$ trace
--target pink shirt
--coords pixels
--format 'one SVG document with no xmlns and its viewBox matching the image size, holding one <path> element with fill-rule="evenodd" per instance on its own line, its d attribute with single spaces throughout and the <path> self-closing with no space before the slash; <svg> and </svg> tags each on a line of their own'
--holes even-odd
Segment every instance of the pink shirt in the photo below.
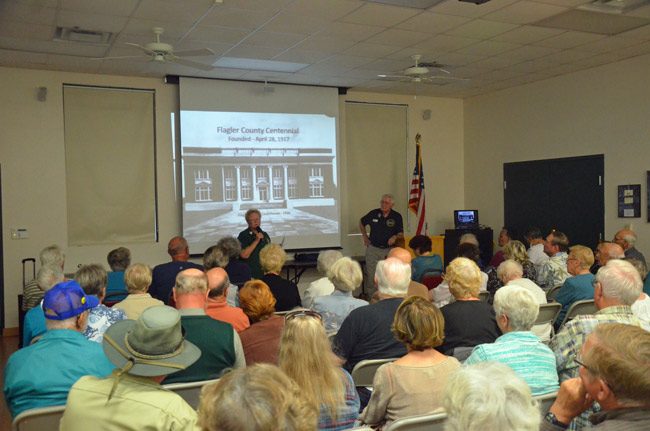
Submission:
<svg viewBox="0 0 650 431">
<path fill-rule="evenodd" d="M 231 324 L 235 330 L 238 333 L 249 327 L 250 323 L 248 318 L 244 313 L 242 309 L 238 307 L 233 307 L 228 305 L 225 296 L 217 299 L 209 298 L 206 304 L 206 314 L 216 320 L 222 321 Z"/>
</svg>

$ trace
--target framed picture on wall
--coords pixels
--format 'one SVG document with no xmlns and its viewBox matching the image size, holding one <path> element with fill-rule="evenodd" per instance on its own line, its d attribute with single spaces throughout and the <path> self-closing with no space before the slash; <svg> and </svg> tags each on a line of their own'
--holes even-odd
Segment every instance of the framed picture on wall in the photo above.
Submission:
<svg viewBox="0 0 650 431">
<path fill-rule="evenodd" d="M 633 185 L 618 185 L 618 218 L 637 218 L 641 217 L 640 210 L 640 194 L 641 184 L 637 184 Z"/>
</svg>

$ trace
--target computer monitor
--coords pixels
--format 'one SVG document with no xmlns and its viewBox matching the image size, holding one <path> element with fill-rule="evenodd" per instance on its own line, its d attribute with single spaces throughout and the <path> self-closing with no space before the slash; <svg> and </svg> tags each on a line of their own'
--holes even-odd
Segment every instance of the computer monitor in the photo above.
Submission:
<svg viewBox="0 0 650 431">
<path fill-rule="evenodd" d="M 477 229 L 479 226 L 479 221 L 478 210 L 455 210 L 454 215 L 455 229 Z"/>
</svg>

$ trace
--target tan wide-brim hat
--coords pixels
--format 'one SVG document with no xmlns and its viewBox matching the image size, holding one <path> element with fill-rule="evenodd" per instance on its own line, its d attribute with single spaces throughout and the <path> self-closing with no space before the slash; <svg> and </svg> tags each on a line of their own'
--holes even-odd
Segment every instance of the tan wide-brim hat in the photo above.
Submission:
<svg viewBox="0 0 650 431">
<path fill-rule="evenodd" d="M 151 307 L 145 310 L 137 320 L 125 320 L 117 322 L 110 326 L 104 335 L 103 344 L 104 351 L 109 360 L 117 367 L 132 375 L 143 376 L 161 376 L 171 374 L 186 368 L 198 360 L 201 355 L 200 349 L 183 338 L 180 315 L 176 309 L 165 305 Z"/>
</svg>

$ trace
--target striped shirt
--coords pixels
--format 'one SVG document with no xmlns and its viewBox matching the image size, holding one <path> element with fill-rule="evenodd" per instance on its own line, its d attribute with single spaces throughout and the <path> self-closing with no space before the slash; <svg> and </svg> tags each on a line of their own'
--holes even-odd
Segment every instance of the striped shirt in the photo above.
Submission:
<svg viewBox="0 0 650 431">
<path fill-rule="evenodd" d="M 503 363 L 508 366 L 529 385 L 533 396 L 537 396 L 554 392 L 559 389 L 558 375 L 556 369 L 555 356 L 549 347 L 542 343 L 538 337 L 529 331 L 514 331 L 505 334 L 496 339 L 494 343 L 484 344 L 476 346 L 464 364 L 468 365 L 480 362 L 491 361 Z"/>
</svg>

